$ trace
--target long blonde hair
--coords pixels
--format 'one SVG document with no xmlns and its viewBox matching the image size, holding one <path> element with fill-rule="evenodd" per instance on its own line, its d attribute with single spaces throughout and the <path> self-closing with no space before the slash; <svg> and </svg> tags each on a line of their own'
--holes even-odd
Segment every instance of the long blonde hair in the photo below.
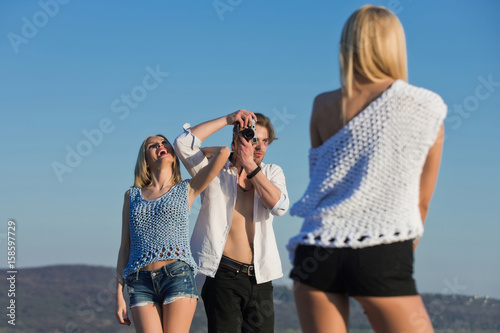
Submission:
<svg viewBox="0 0 500 333">
<path fill-rule="evenodd" d="M 354 12 L 348 19 L 343 28 L 340 44 L 340 67 L 342 91 L 344 97 L 349 97 L 352 93 L 353 86 L 357 85 L 356 76 L 363 77 L 373 82 L 379 82 L 388 78 L 399 79 L 407 81 L 407 58 L 405 36 L 403 28 L 398 18 L 389 10 L 383 7 L 377 7 L 370 5 L 365 5 Z"/>
<path fill-rule="evenodd" d="M 135 167 L 134 175 L 135 175 L 134 185 L 142 188 L 150 185 L 152 180 L 151 179 L 151 174 L 146 162 L 146 155 L 145 153 L 147 148 L 146 145 L 147 141 L 154 136 L 150 136 L 145 139 L 141 145 L 138 155 Z M 179 184 L 182 180 L 180 169 L 180 164 L 177 156 L 174 150 L 174 160 L 172 164 L 173 180 L 174 185 Z M 164 138 L 168 142 L 170 141 L 164 136 L 159 134 L 155 135 Z"/>
</svg>

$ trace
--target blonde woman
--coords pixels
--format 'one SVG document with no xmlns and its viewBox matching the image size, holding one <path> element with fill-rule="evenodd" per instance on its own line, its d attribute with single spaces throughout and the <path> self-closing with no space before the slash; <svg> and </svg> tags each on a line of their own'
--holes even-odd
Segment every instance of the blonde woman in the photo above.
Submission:
<svg viewBox="0 0 500 333">
<path fill-rule="evenodd" d="M 182 181 L 179 161 L 172 146 L 164 136 L 158 135 L 146 138 L 140 148 L 135 169 L 135 179 L 134 186 L 126 192 L 123 209 L 122 238 L 117 265 L 117 306 L 115 314 L 119 323 L 126 325 L 131 324 L 123 294 L 124 285 L 127 285 L 133 322 L 137 332 L 188 332 L 194 315 L 198 297 L 194 281 L 196 266 L 191 254 L 189 240 L 189 211 L 196 196 L 200 194 L 226 163 L 230 153 L 229 147 L 210 147 L 213 156 L 208 164 L 192 179 Z"/>
<path fill-rule="evenodd" d="M 291 209 L 291 213 L 305 218 L 300 233 L 289 241 L 288 247 L 294 266 L 290 275 L 294 282 L 296 304 L 303 332 L 347 332 L 349 301 L 350 296 L 362 305 L 375 332 L 433 332 L 432 325 L 421 298 L 417 292 L 413 275 L 413 252 L 422 233 L 428 206 L 435 186 L 442 149 L 443 123 L 447 108 L 440 97 L 431 91 L 407 84 L 406 48 L 403 28 L 395 15 L 383 7 L 363 6 L 351 15 L 343 28 L 340 45 L 341 89 L 321 94 L 315 98 L 310 124 L 311 148 L 309 153 L 310 167 L 310 183 L 304 195 Z"/>
</svg>

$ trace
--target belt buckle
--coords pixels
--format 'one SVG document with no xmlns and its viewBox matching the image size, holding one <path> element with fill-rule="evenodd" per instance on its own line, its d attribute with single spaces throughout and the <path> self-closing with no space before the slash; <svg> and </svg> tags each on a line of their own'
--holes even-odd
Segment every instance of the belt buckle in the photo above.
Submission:
<svg viewBox="0 0 500 333">
<path fill-rule="evenodd" d="M 247 275 L 250 276 L 255 276 L 255 272 L 254 267 L 253 265 L 249 266 L 248 265 L 247 271 Z"/>
</svg>

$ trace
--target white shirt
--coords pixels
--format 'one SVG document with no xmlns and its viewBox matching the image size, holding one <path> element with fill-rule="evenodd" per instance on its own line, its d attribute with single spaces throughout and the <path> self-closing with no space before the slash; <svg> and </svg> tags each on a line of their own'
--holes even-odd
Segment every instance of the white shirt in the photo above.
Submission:
<svg viewBox="0 0 500 333">
<path fill-rule="evenodd" d="M 228 160 L 220 172 L 201 194 L 201 200 L 202 204 L 193 233 L 191 240 L 191 247 L 193 256 L 199 267 L 199 271 L 207 276 L 214 277 L 218 268 L 229 232 L 236 201 L 238 171 Z M 276 186 L 281 190 L 281 196 L 277 204 L 270 211 L 264 206 L 258 194 L 254 191 L 253 219 L 255 232 L 254 234 L 253 249 L 255 272 L 257 284 L 264 283 L 283 276 L 279 254 L 272 225 L 273 217 L 285 214 L 289 206 L 289 201 L 283 170 L 278 166 L 273 164 L 267 165 L 261 162 L 261 172 Z M 208 160 L 200 149 L 201 141 L 191 133 L 189 124 L 185 124 L 183 133 L 176 138 L 174 145 L 177 154 L 192 177 L 208 164 Z"/>
</svg>

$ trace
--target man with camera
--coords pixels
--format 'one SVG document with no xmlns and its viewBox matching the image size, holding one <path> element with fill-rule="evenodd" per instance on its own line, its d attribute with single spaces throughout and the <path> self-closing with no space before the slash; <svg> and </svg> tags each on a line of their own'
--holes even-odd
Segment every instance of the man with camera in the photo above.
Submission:
<svg viewBox="0 0 500 333">
<path fill-rule="evenodd" d="M 210 148 L 200 148 L 201 144 L 206 138 L 227 125 L 233 125 L 232 155 L 222 170 L 201 195 L 202 204 L 191 240 L 192 252 L 200 272 L 207 276 L 201 293 L 207 315 L 209 332 L 257 331 L 262 332 L 274 332 L 274 316 L 272 280 L 279 278 L 283 275 L 277 246 L 272 225 L 273 217 L 285 214 L 289 207 L 289 203 L 284 174 L 278 165 L 262 163 L 268 146 L 275 139 L 273 127 L 268 117 L 242 109 L 226 116 L 205 122 L 191 128 L 186 123 L 185 132 L 176 139 L 174 144 L 177 154 L 192 177 L 207 164 L 212 155 Z"/>
</svg>

